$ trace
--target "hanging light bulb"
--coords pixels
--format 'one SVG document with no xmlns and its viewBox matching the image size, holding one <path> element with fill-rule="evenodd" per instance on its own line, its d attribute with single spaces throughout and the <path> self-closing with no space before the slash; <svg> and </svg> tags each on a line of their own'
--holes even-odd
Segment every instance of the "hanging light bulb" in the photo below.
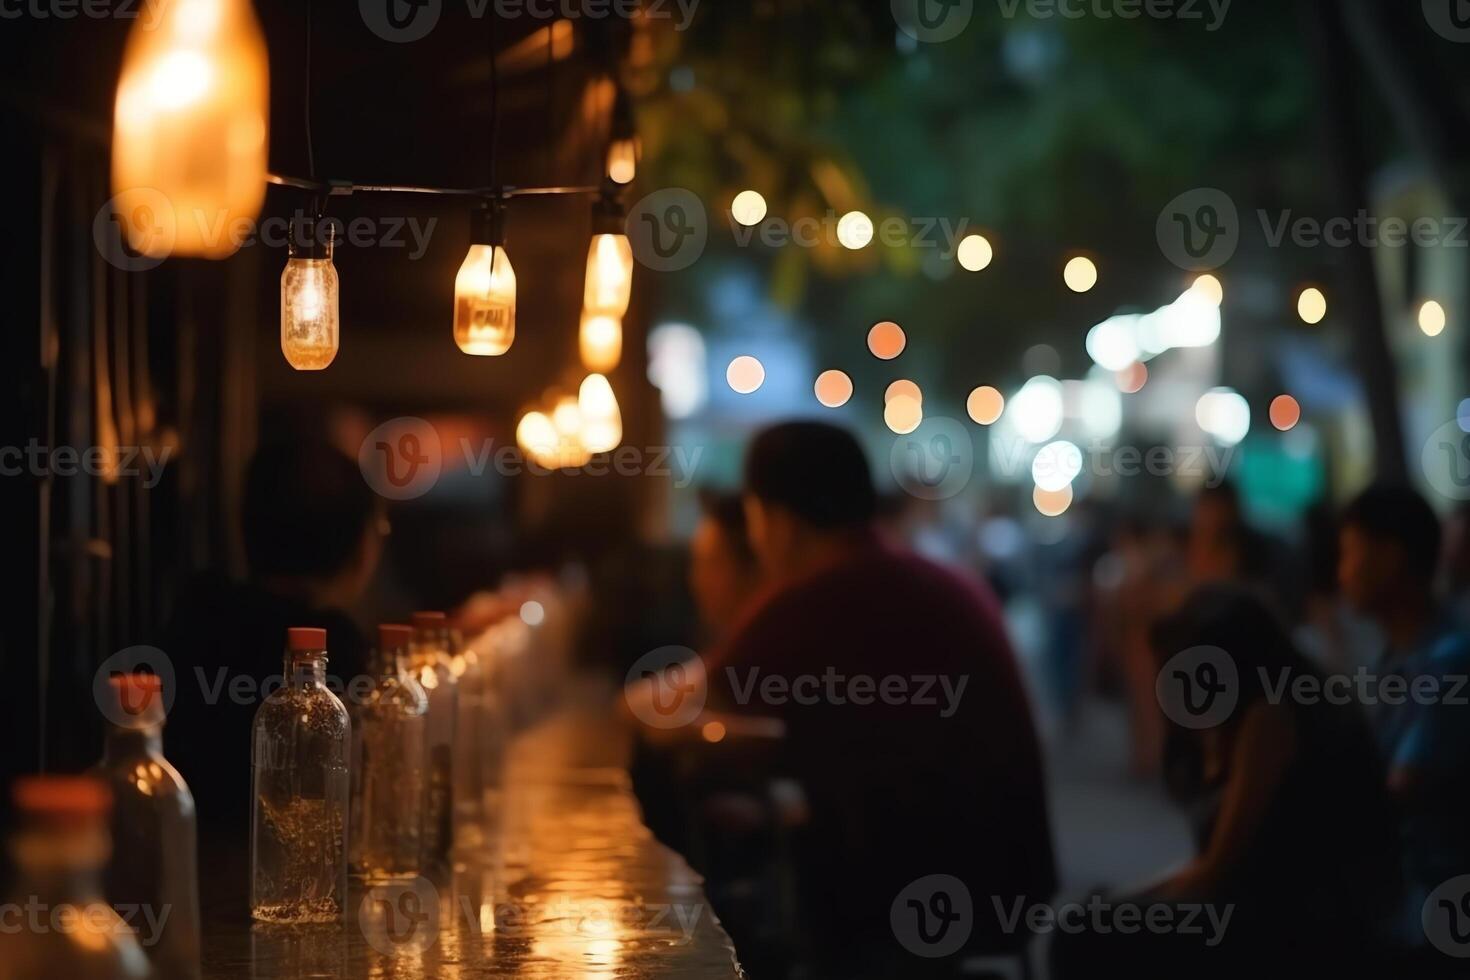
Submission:
<svg viewBox="0 0 1470 980">
<path fill-rule="evenodd" d="M 472 244 L 456 276 L 453 331 L 456 344 L 467 354 L 489 356 L 504 354 L 512 345 L 515 333 L 516 280 L 504 243 L 503 211 L 497 201 L 473 213 L 472 222 Z"/>
<path fill-rule="evenodd" d="M 587 376 L 580 385 L 577 403 L 581 418 L 581 442 L 590 453 L 610 452 L 618 447 L 622 440 L 622 426 L 620 410 L 612 388 L 607 378 L 598 372 Z"/>
<path fill-rule="evenodd" d="M 609 179 L 618 184 L 628 184 L 635 178 L 637 161 L 640 151 L 631 105 L 625 90 L 619 87 L 614 100 L 607 159 L 607 174 Z"/>
<path fill-rule="evenodd" d="M 222 258 L 234 253 L 241 242 L 226 230 L 256 218 L 263 204 L 267 171 L 268 63 L 263 35 L 249 0 L 179 0 L 159 5 L 154 17 L 141 17 L 129 33 L 115 100 L 111 180 L 115 212 L 122 217 L 130 245 L 138 252 L 154 257 L 182 255 Z"/>
<path fill-rule="evenodd" d="M 589 314 L 622 317 L 629 307 L 633 269 L 633 256 L 630 243 L 625 233 L 623 212 L 614 198 L 604 197 L 594 206 L 592 236 L 589 247 L 584 290 L 584 311 Z"/>
<path fill-rule="evenodd" d="M 555 404 L 550 417 L 557 435 L 555 464 L 560 467 L 579 467 L 588 462 L 591 455 L 585 443 L 586 421 L 582 413 L 578 398 L 571 395 L 563 395 Z"/>
<path fill-rule="evenodd" d="M 333 225 L 318 218 L 293 219 L 290 226 L 287 264 L 281 278 L 281 348 L 287 362 L 296 370 L 322 370 L 332 363 L 339 348 L 339 279 L 332 261 L 334 230 Z"/>
<path fill-rule="evenodd" d="M 620 318 L 601 314 L 595 314 L 583 311 L 579 331 L 579 346 L 582 363 L 588 370 L 605 373 L 614 369 L 620 361 L 622 345 L 622 327 Z"/>
</svg>

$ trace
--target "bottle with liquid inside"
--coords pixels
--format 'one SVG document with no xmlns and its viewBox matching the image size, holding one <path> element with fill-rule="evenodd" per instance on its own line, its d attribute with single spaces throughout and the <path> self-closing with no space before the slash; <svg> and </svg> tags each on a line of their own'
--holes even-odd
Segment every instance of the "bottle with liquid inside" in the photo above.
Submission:
<svg viewBox="0 0 1470 980">
<path fill-rule="evenodd" d="M 349 797 L 350 720 L 344 704 L 326 687 L 326 635 L 323 629 L 289 628 L 283 684 L 261 704 L 254 719 L 252 749 L 251 909 L 256 921 L 286 923 L 341 921 L 345 907 Z"/>
<path fill-rule="evenodd" d="M 162 755 L 162 732 L 165 714 L 160 678 L 154 674 L 128 673 L 110 677 L 104 754 L 95 774 L 108 783 L 112 796 L 112 855 L 104 875 L 106 897 L 116 907 L 141 909 L 143 947 L 161 980 L 196 980 L 200 975 L 200 951 L 195 804 L 180 774 Z"/>
<path fill-rule="evenodd" d="M 108 829 L 111 795 L 104 781 L 89 776 L 29 776 L 16 781 L 13 793 L 17 829 L 9 844 L 16 873 L 4 928 L 0 928 L 0 980 L 31 980 L 48 976 L 71 980 L 130 980 L 155 976 L 134 931 L 104 899 L 99 875 L 110 851 Z"/>
<path fill-rule="evenodd" d="M 424 779 L 428 701 L 423 687 L 409 674 L 406 659 L 412 640 L 412 628 L 400 625 L 380 625 L 374 687 L 352 705 L 353 727 L 351 864 L 356 873 L 372 878 L 412 875 L 419 871 L 425 799 Z"/>
</svg>

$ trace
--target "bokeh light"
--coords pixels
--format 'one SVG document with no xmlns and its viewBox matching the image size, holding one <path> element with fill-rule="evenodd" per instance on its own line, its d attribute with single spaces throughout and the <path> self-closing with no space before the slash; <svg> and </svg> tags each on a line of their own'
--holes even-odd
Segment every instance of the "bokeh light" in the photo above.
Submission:
<svg viewBox="0 0 1470 980">
<path fill-rule="evenodd" d="M 1218 306 L 1223 302 L 1223 285 L 1217 277 L 1211 274 L 1203 274 L 1197 278 L 1191 286 L 1192 290 L 1210 301 L 1213 305 Z"/>
<path fill-rule="evenodd" d="M 868 334 L 867 341 L 870 352 L 879 359 L 890 360 L 899 356 L 906 347 L 906 336 L 901 327 L 892 321 L 883 321 L 873 325 Z"/>
<path fill-rule="evenodd" d="M 519 615 L 523 622 L 533 627 L 541 625 L 545 618 L 545 609 L 540 601 L 532 600 L 524 601 L 519 610 Z"/>
<path fill-rule="evenodd" d="M 754 190 L 747 189 L 740 192 L 734 197 L 731 207 L 731 213 L 735 220 L 744 226 L 753 226 L 762 221 L 767 215 L 767 203 L 762 195 Z"/>
<path fill-rule="evenodd" d="M 922 391 L 916 383 L 907 379 L 900 379 L 891 383 L 885 391 L 884 398 L 885 404 L 900 395 L 910 397 L 922 404 L 923 397 Z"/>
<path fill-rule="evenodd" d="M 894 432 L 901 435 L 914 431 L 924 421 L 921 401 L 907 395 L 898 395 L 887 402 L 884 412 L 884 423 Z"/>
<path fill-rule="evenodd" d="M 1457 422 L 1460 429 L 1466 433 L 1470 433 L 1470 398 L 1465 398 L 1459 404 L 1457 410 Z"/>
<path fill-rule="evenodd" d="M 1298 298 L 1297 305 L 1298 316 L 1308 325 L 1314 325 L 1319 323 L 1325 318 L 1327 311 L 1327 303 L 1326 298 L 1322 291 L 1315 287 L 1308 287 L 1301 292 Z"/>
<path fill-rule="evenodd" d="M 1047 444 L 1033 458 L 1031 471 L 1033 480 L 1039 490 L 1055 493 L 1069 487 L 1082 470 L 1082 454 L 1080 448 L 1068 441 L 1061 440 Z"/>
<path fill-rule="evenodd" d="M 856 250 L 866 247 L 872 240 L 874 231 L 871 219 L 862 211 L 849 211 L 838 220 L 837 235 L 840 244 L 849 249 Z"/>
<path fill-rule="evenodd" d="M 1056 491 L 1045 490 L 1038 486 L 1033 491 L 1033 502 L 1038 512 L 1047 517 L 1057 517 L 1066 512 L 1073 502 L 1073 491 L 1070 485 Z"/>
<path fill-rule="evenodd" d="M 999 419 L 1004 411 L 1005 401 L 1003 396 L 996 388 L 989 386 L 979 386 L 971 392 L 967 400 L 967 411 L 971 419 L 981 425 L 991 425 Z"/>
<path fill-rule="evenodd" d="M 1082 256 L 1077 256 L 1068 261 L 1064 269 L 1064 281 L 1069 289 L 1075 292 L 1084 293 L 1092 289 L 1098 281 L 1098 271 L 1094 262 L 1089 258 Z"/>
<path fill-rule="evenodd" d="M 1226 445 L 1238 444 L 1248 434 L 1250 425 L 1250 411 L 1248 402 L 1238 392 L 1226 387 L 1218 387 L 1207 392 L 1197 401 L 1195 416 L 1200 428 Z"/>
<path fill-rule="evenodd" d="M 1145 364 L 1141 362 L 1136 362 L 1115 373 L 1115 380 L 1118 388 L 1122 393 L 1131 394 L 1140 391 L 1148 381 L 1148 370 Z"/>
<path fill-rule="evenodd" d="M 726 736 L 727 732 L 727 728 L 725 724 L 719 721 L 711 721 L 704 724 L 701 729 L 702 737 L 708 742 L 713 743 L 717 743 L 723 740 Z"/>
<path fill-rule="evenodd" d="M 727 369 L 726 376 L 729 386 L 739 394 L 750 394 L 760 388 L 765 378 L 765 369 L 758 359 L 749 355 L 741 355 L 733 358 Z"/>
<path fill-rule="evenodd" d="M 1295 398 L 1288 394 L 1281 394 L 1272 400 L 1269 407 L 1269 417 L 1272 425 L 1277 429 L 1284 432 L 1290 430 L 1299 422 L 1301 415 L 1300 405 Z"/>
<path fill-rule="evenodd" d="M 1027 381 L 1008 403 L 1006 417 L 1016 432 L 1028 442 L 1039 444 L 1052 439 L 1060 429 L 1064 418 L 1064 403 L 1061 384 L 1049 376 L 1036 376 Z"/>
<path fill-rule="evenodd" d="M 830 408 L 840 407 L 849 401 L 853 393 L 853 383 L 846 373 L 836 369 L 824 371 L 815 381 L 815 394 L 819 402 L 824 406 Z"/>
<path fill-rule="evenodd" d="M 977 234 L 971 234 L 962 239 L 957 250 L 957 259 L 960 265 L 968 271 L 975 272 L 981 271 L 990 265 L 993 259 L 993 248 L 989 242 L 984 236 Z"/>
<path fill-rule="evenodd" d="M 1438 336 L 1445 328 L 1447 321 L 1447 315 L 1442 305 L 1438 301 L 1428 300 L 1420 308 L 1418 314 L 1418 326 L 1425 335 L 1431 337 Z"/>
</svg>

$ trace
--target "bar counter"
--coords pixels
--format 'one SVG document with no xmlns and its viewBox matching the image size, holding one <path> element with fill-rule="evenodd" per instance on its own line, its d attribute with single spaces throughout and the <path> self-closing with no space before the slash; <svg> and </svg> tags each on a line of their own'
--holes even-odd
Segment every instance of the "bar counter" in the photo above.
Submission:
<svg viewBox="0 0 1470 980">
<path fill-rule="evenodd" d="M 289 927 L 251 923 L 241 912 L 238 893 L 230 904 L 211 900 L 212 891 L 229 891 L 213 876 L 236 873 L 240 855 L 201 854 L 204 976 L 235 979 L 300 977 L 427 978 L 743 978 L 732 943 L 705 899 L 701 879 L 679 855 L 658 843 L 643 824 L 622 761 L 624 743 L 611 720 L 594 711 L 566 709 L 527 730 L 513 742 L 507 764 L 503 801 L 481 841 L 462 848 L 452 872 L 401 882 L 370 886 L 354 881 L 350 887 L 345 924 Z"/>
</svg>

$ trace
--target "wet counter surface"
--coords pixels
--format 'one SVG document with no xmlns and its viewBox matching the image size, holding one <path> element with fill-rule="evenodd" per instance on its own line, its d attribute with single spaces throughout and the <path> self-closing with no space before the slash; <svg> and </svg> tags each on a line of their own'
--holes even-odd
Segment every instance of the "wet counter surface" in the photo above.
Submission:
<svg viewBox="0 0 1470 980">
<path fill-rule="evenodd" d="M 253 924 L 237 910 L 239 901 L 210 903 L 211 875 L 239 872 L 239 856 L 200 854 L 205 896 L 203 950 L 205 977 L 278 978 L 298 977 L 429 978 L 740 978 L 734 947 L 705 900 L 700 877 L 676 854 L 655 841 L 643 824 L 621 761 L 616 729 L 593 713 L 567 711 L 527 731 L 514 742 L 497 827 L 487 827 L 482 845 L 465 847 L 452 872 L 370 886 L 352 883 L 345 925 L 293 927 Z"/>
</svg>

